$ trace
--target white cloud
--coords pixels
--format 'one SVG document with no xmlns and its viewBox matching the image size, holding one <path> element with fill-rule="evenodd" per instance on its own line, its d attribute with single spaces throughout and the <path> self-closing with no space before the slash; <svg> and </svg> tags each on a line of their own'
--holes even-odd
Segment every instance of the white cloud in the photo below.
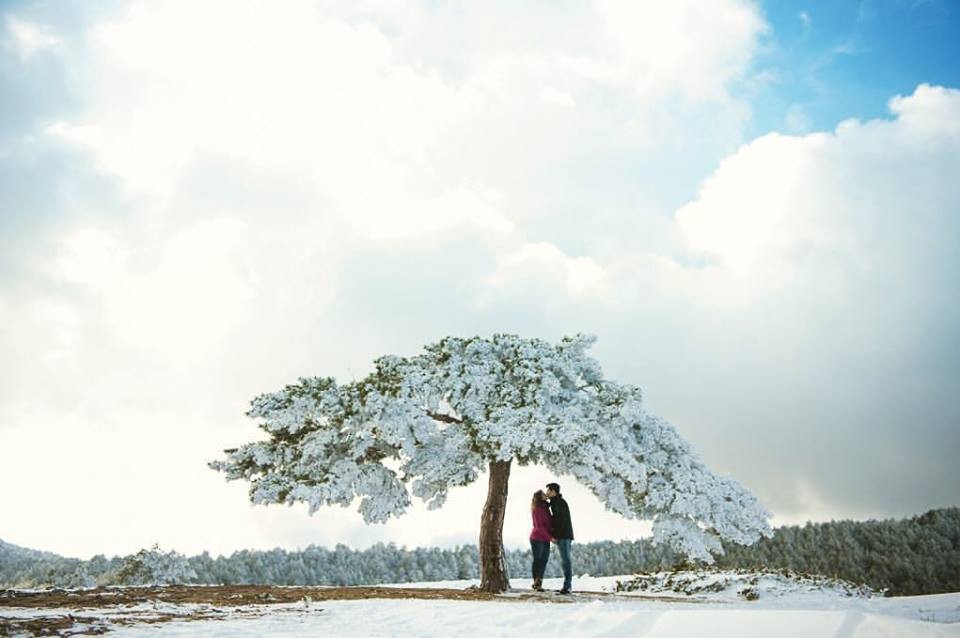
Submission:
<svg viewBox="0 0 960 638">
<path fill-rule="evenodd" d="M 597 353 L 612 377 L 644 385 L 653 407 L 674 420 L 715 466 L 759 490 L 765 500 L 827 513 L 864 496 L 856 485 L 825 492 L 824 482 L 840 470 L 817 465 L 818 477 L 799 481 L 814 446 L 835 445 L 822 464 L 845 458 L 843 423 L 881 423 L 867 445 L 894 446 L 889 418 L 870 411 L 876 374 L 912 362 L 923 370 L 921 328 L 938 335 L 950 313 L 943 311 L 956 200 L 956 92 L 927 86 L 891 102 L 894 120 L 845 123 L 832 133 L 766 136 L 736 150 L 746 107 L 727 87 L 746 71 L 763 24 L 755 5 L 733 2 L 571 5 L 536 14 L 527 5 L 471 5 L 462 10 L 386 3 L 138 3 L 93 28 L 77 55 L 61 56 L 84 93 L 82 114 L 49 124 L 51 138 L 82 149 L 126 191 L 122 214 L 89 222 L 98 201 L 73 202 L 76 218 L 58 230 L 56 254 L 36 250 L 26 267 L 42 282 L 34 287 L 0 288 L 0 313 L 19 330 L 1 336 L 3 414 L 19 454 L 2 477 L 15 477 L 45 457 L 44 442 L 64 430 L 63 446 L 83 450 L 84 437 L 111 450 L 95 473 L 81 454 L 58 453 L 56 479 L 42 484 L 46 496 L 68 477 L 80 495 L 129 470 L 129 456 L 159 431 L 169 438 L 157 445 L 188 469 L 169 473 L 158 460 L 121 488 L 125 500 L 142 491 L 157 499 L 155 515 L 142 526 L 122 527 L 115 518 L 92 519 L 72 553 L 124 551 L 156 540 L 185 549 L 266 546 L 291 539 L 350 540 L 354 519 L 333 509 L 329 528 L 293 509 L 249 511 L 240 487 L 200 465 L 224 448 L 259 434 L 242 414 L 250 398 L 307 374 L 357 375 L 383 352 L 407 352 L 440 335 L 515 330 L 552 338 L 571 328 L 599 333 Z M 365 538 L 426 542 L 425 528 L 441 539 L 474 535 L 479 484 L 451 509 L 369 530 Z M 10 497 L 2 509 L 18 521 L 16 541 L 57 549 L 50 516 L 31 523 L 35 500 Z M 210 535 L 192 542 L 177 523 L 212 502 Z M 877 413 L 933 401 L 926 383 L 902 404 L 878 401 Z M 593 525 L 598 534 L 637 533 L 612 523 Z M 521 538 L 527 520 L 517 513 L 510 538 Z M 695 198 L 689 188 L 712 171 Z M 830 440 L 816 427 L 841 431 Z"/>
<path fill-rule="evenodd" d="M 868 260 L 883 269 L 885 252 L 897 244 L 914 239 L 902 233 L 919 218 L 948 223 L 957 203 L 955 190 L 937 180 L 945 168 L 957 164 L 957 143 L 960 136 L 960 91 L 920 85 L 912 96 L 894 98 L 889 105 L 896 119 L 862 123 L 852 119 L 841 123 L 834 133 L 817 133 L 801 136 L 769 134 L 743 146 L 736 154 L 726 159 L 703 185 L 697 198 L 677 211 L 677 223 L 692 249 L 717 257 L 732 273 L 767 280 L 789 274 L 790 269 L 805 267 L 811 259 L 843 259 L 844 266 Z M 940 234 L 939 224 L 927 226 L 933 240 Z M 923 259 L 922 245 L 916 245 L 918 259 Z"/>
<path fill-rule="evenodd" d="M 901 129 L 899 139 L 903 141 L 910 139 L 916 144 L 933 143 L 939 145 L 953 145 L 960 134 L 960 120 L 957 116 L 957 104 L 960 99 L 960 89 L 920 84 L 911 96 L 896 96 L 889 101 L 890 110 L 897 116 L 897 120 Z"/>
<path fill-rule="evenodd" d="M 460 504 L 359 533 L 354 515 L 332 510 L 322 529 L 299 509 L 247 507 L 242 485 L 227 484 L 204 464 L 225 448 L 259 434 L 243 413 L 250 398 L 306 374 L 360 375 L 380 353 L 408 351 L 441 334 L 526 329 L 529 318 L 510 311 L 510 300 L 542 275 L 550 279 L 554 296 L 568 305 L 607 294 L 605 270 L 596 259 L 526 235 L 525 220 L 579 195 L 562 172 L 589 170 L 612 146 L 614 158 L 633 154 L 663 162 L 662 148 L 695 138 L 698 158 L 737 137 L 742 113 L 733 100 L 717 103 L 716 89 L 743 69 L 715 67 L 710 91 L 693 90 L 689 77 L 703 77 L 702 61 L 718 59 L 714 47 L 749 50 L 754 33 L 736 30 L 720 38 L 678 38 L 683 56 L 661 51 L 669 62 L 645 88 L 639 86 L 657 60 L 607 47 L 608 32 L 592 6 L 508 19 L 525 8 L 477 4 L 461 17 L 438 8 L 342 3 L 131 3 L 91 28 L 64 60 L 84 106 L 79 115 L 48 123 L 49 138 L 87 151 L 93 164 L 117 181 L 128 209 L 120 216 L 89 223 L 90 211 L 58 230 L 53 256 L 38 252 L 27 266 L 45 287 L 0 293 L 6 319 L 22 328 L 0 342 L 5 359 L 19 362 L 2 371 L 5 427 L 20 454 L 4 468 L 14 477 L 48 454 L 43 443 L 68 428 L 54 473 L 35 485 L 34 498 L 4 501 L 4 510 L 22 521 L 4 539 L 74 554 L 125 552 L 156 541 L 188 551 L 221 551 L 311 539 L 322 543 L 393 538 L 412 545 L 474 536 L 480 484 Z M 31 516 L 37 498 L 51 498 L 68 479 L 78 500 L 123 475 L 118 499 L 131 505 L 92 516 L 79 505 L 68 514 L 86 525 L 67 545 L 50 535 L 54 519 Z M 714 117 L 710 129 L 725 131 L 714 143 L 682 124 L 699 106 L 675 114 L 669 102 L 679 90 Z M 582 506 L 581 538 L 612 534 L 595 503 Z M 507 531 L 513 543 L 522 543 L 526 529 L 524 497 Z M 710 4 L 710 15 L 742 11 L 740 2 Z M 145 444 L 163 454 L 131 471 Z M 724 20 L 697 28 L 725 31 Z M 615 535 L 639 533 L 626 522 Z M 95 210 L 98 202 L 84 201 L 75 208 Z M 208 522 L 183 528 L 183 518 Z M 665 10 L 650 8 L 649 23 Z"/>
<path fill-rule="evenodd" d="M 540 99 L 547 103 L 562 107 L 576 107 L 576 102 L 569 94 L 552 87 L 544 87 L 540 94 Z"/>
<path fill-rule="evenodd" d="M 728 82 L 743 72 L 754 51 L 757 36 L 768 29 L 757 7 L 749 2 L 702 3 L 691 0 L 652 4 L 635 3 L 628 0 L 603 0 L 597 3 L 602 22 L 613 43 L 623 55 L 637 91 L 642 95 L 679 88 L 686 97 L 697 99 L 724 99 Z"/>
<path fill-rule="evenodd" d="M 14 51 L 22 61 L 26 61 L 38 54 L 45 52 L 56 52 L 62 47 L 62 40 L 51 27 L 41 24 L 17 18 L 13 16 L 7 16 L 6 25 L 6 46 Z"/>
<path fill-rule="evenodd" d="M 960 188 L 953 176 L 960 173 L 960 91 L 921 85 L 912 94 L 891 99 L 892 119 L 842 122 L 834 132 L 794 136 L 770 134 L 743 146 L 706 179 L 696 199 L 676 211 L 677 228 L 689 246 L 709 259 L 700 265 L 682 266 L 662 260 L 628 258 L 607 266 L 614 288 L 623 292 L 624 311 L 641 315 L 646 326 L 635 331 L 653 333 L 641 368 L 652 400 L 706 446 L 706 457 L 720 463 L 739 458 L 733 473 L 750 483 L 749 475 L 769 471 L 768 478 L 753 482 L 763 499 L 780 502 L 781 512 L 791 518 L 849 511 L 866 516 L 910 512 L 947 503 L 958 486 L 947 459 L 960 445 L 952 425 L 958 417 L 948 379 L 956 379 L 958 335 L 953 291 L 960 269 L 956 238 L 960 236 Z M 873 484 L 892 474 L 916 487 L 875 494 Z"/>
<path fill-rule="evenodd" d="M 547 242 L 526 243 L 515 251 L 504 255 L 498 262 L 496 270 L 484 280 L 486 285 L 493 288 L 508 288 L 532 284 L 539 287 L 548 282 L 554 284 L 560 289 L 575 297 L 588 293 L 594 293 L 606 298 L 611 292 L 606 288 L 607 274 L 597 262 L 588 257 L 571 257 L 565 254 L 557 247 Z"/>
<path fill-rule="evenodd" d="M 206 356 L 218 343 L 234 334 L 231 329 L 252 306 L 254 273 L 247 266 L 244 251 L 257 246 L 249 228 L 241 222 L 227 218 L 212 218 L 199 221 L 167 239 L 156 262 L 141 270 L 132 264 L 129 250 L 118 237 L 86 228 L 65 239 L 65 246 L 59 254 L 58 272 L 64 280 L 81 284 L 100 299 L 103 326 L 121 342 L 149 349 L 184 364 Z"/>
<path fill-rule="evenodd" d="M 46 130 L 56 138 L 87 148 L 104 171 L 119 178 L 130 194 L 152 196 L 160 208 L 171 200 L 197 153 L 232 157 L 261 169 L 281 171 L 309 180 L 326 211 L 348 221 L 360 235 L 381 238 L 428 234 L 462 224 L 507 233 L 536 185 L 529 180 L 597 136 L 622 136 L 598 94 L 611 104 L 621 103 L 634 146 L 654 152 L 657 137 L 674 143 L 681 127 L 664 104 L 680 91 L 692 103 L 711 102 L 710 110 L 735 132 L 743 110 L 723 92 L 728 81 L 742 74 L 763 24 L 752 5 L 735 0 L 713 3 L 707 8 L 688 3 L 640 7 L 607 2 L 574 11 L 558 8 L 537 41 L 529 42 L 529 30 L 502 32 L 504 20 L 520 9 L 492 6 L 466 23 L 460 17 L 413 6 L 403 13 L 376 5 L 328 4 L 325 12 L 306 0 L 277 5 L 251 0 L 240 3 L 131 3 L 117 17 L 92 27 L 76 74 L 89 89 L 87 115 L 74 121 L 52 122 Z M 465 38 L 445 44 L 470 59 L 455 76 L 442 66 L 446 58 L 428 45 L 441 34 Z M 593 106 L 574 115 L 556 107 L 581 104 L 581 96 Z M 576 47 L 566 36 L 576 33 Z"/>
<path fill-rule="evenodd" d="M 679 209 L 676 215 L 677 223 L 692 249 L 718 257 L 733 271 L 763 272 L 757 262 L 764 259 L 771 260 L 784 252 L 795 239 L 796 214 L 793 207 L 803 207 L 801 185 L 810 157 L 807 151 L 810 146 L 818 144 L 822 137 L 797 138 L 771 133 L 751 143 L 723 162 L 717 172 L 703 183 L 698 199 Z"/>
</svg>

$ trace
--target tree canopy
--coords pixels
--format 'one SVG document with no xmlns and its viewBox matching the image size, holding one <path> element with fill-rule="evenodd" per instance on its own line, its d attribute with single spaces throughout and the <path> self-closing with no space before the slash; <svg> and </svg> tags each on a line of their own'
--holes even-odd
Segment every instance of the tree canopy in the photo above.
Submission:
<svg viewBox="0 0 960 638">
<path fill-rule="evenodd" d="M 652 519 L 655 540 L 666 542 L 692 559 L 713 562 L 712 554 L 723 553 L 721 539 L 747 545 L 772 534 L 768 521 L 770 514 L 737 480 L 712 473 L 670 424 L 645 410 L 640 388 L 604 378 L 599 363 L 585 353 L 596 337 L 581 334 L 564 338 L 558 343 L 498 333 L 490 338 L 446 337 L 410 357 L 388 355 L 375 359 L 373 372 L 359 380 L 341 384 L 331 377 L 304 377 L 278 391 L 256 396 L 246 414 L 258 420 L 270 438 L 226 450 L 227 459 L 209 462 L 211 468 L 225 472 L 227 480 L 249 479 L 251 501 L 255 503 L 308 503 L 310 515 L 326 504 L 348 506 L 359 498 L 359 510 L 367 522 L 381 522 L 405 512 L 415 495 L 433 508 L 442 507 L 450 487 L 474 482 L 490 462 L 515 460 L 521 464 L 543 464 L 558 476 L 571 475 L 593 492 L 609 509 L 628 518 Z"/>
</svg>

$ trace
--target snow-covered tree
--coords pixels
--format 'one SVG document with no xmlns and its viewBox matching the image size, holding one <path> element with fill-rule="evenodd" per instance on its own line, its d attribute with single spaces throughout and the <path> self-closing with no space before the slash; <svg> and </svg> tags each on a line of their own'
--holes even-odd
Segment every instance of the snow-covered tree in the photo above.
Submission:
<svg viewBox="0 0 960 638">
<path fill-rule="evenodd" d="M 184 555 L 172 550 L 166 553 L 162 552 L 156 543 L 149 549 L 142 549 L 135 554 L 125 558 L 117 574 L 116 579 L 119 584 L 130 585 L 158 585 L 184 583 L 193 581 L 197 576 L 189 561 Z"/>
<path fill-rule="evenodd" d="M 609 509 L 624 516 L 652 519 L 655 540 L 667 542 L 693 559 L 713 563 L 712 554 L 723 553 L 721 538 L 746 545 L 771 534 L 768 512 L 736 480 L 712 474 L 670 424 L 644 410 L 640 388 L 604 379 L 599 363 L 585 353 L 596 338 L 587 334 L 563 338 L 559 344 L 499 333 L 491 338 L 445 338 L 410 357 L 388 355 L 375 359 L 373 372 L 361 380 L 341 384 L 331 377 L 303 377 L 279 391 L 255 397 L 246 415 L 259 420 L 270 438 L 226 450 L 226 460 L 211 461 L 208 466 L 225 473 L 227 480 L 245 479 L 251 482 L 249 497 L 254 504 L 308 502 L 310 515 L 323 505 L 349 505 L 359 496 L 359 510 L 367 522 L 381 522 L 403 513 L 411 503 L 411 494 L 427 502 L 429 508 L 442 507 L 450 487 L 472 483 L 485 468 L 490 474 L 480 533 L 481 589 L 496 592 L 509 588 L 501 540 L 511 462 L 543 464 L 558 475 L 571 475 L 590 489 Z"/>
</svg>

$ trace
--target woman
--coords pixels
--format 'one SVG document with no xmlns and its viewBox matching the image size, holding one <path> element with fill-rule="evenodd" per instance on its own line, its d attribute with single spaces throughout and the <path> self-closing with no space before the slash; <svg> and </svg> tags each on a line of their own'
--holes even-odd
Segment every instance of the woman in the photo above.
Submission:
<svg viewBox="0 0 960 638">
<path fill-rule="evenodd" d="M 533 580 L 532 590 L 543 591 L 542 582 L 549 556 L 552 537 L 550 532 L 551 526 L 551 514 L 543 491 L 539 490 L 534 493 L 531 505 L 533 525 L 533 529 L 530 535 L 530 541 L 533 558 L 532 572 Z"/>
</svg>

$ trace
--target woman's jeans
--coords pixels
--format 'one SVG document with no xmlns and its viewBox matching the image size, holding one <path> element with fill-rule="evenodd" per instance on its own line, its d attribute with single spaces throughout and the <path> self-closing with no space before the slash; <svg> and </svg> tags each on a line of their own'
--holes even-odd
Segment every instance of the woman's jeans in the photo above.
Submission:
<svg viewBox="0 0 960 638">
<path fill-rule="evenodd" d="M 546 566 L 549 558 L 550 548 L 550 542 L 547 541 L 531 540 L 530 541 L 533 558 L 532 572 L 533 578 L 543 578 Z"/>
<path fill-rule="evenodd" d="M 562 589 L 568 591 L 571 589 L 572 583 L 571 544 L 573 539 L 557 539 L 557 545 L 560 555 L 564 580 Z"/>
</svg>

